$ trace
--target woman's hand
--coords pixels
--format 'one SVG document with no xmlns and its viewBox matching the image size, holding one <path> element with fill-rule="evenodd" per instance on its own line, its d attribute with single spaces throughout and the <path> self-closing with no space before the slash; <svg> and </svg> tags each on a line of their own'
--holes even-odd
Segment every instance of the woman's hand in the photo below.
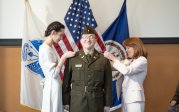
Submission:
<svg viewBox="0 0 179 112">
<path fill-rule="evenodd" d="M 64 112 L 68 112 L 69 110 L 69 105 L 64 105 Z"/>
<path fill-rule="evenodd" d="M 174 100 L 173 99 L 170 103 L 170 106 L 175 106 L 176 105 L 176 101 Z"/>
<path fill-rule="evenodd" d="M 104 112 L 110 112 L 110 107 L 109 106 L 105 106 L 104 108 Z"/>
<path fill-rule="evenodd" d="M 75 56 L 76 53 L 71 51 L 68 51 L 64 53 L 60 59 L 57 65 L 61 70 L 61 68 L 62 66 L 68 57 L 69 58 Z"/>
<path fill-rule="evenodd" d="M 64 59 L 65 59 L 75 56 L 76 53 L 71 51 L 68 51 L 63 54 Z"/>
<path fill-rule="evenodd" d="M 108 59 L 113 61 L 113 63 L 116 59 L 116 57 L 112 54 L 109 52 L 105 51 L 104 53 L 104 57 Z"/>
</svg>

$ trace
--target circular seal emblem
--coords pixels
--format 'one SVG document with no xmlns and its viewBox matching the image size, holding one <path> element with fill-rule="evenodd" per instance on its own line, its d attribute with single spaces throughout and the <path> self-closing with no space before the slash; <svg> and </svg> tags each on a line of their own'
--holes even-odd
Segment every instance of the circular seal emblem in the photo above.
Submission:
<svg viewBox="0 0 179 112">
<path fill-rule="evenodd" d="M 113 40 L 107 40 L 109 41 L 105 41 L 106 50 L 111 53 L 116 57 L 119 59 L 117 60 L 122 60 L 126 58 L 126 54 L 125 50 L 123 46 L 117 42 Z"/>
<path fill-rule="evenodd" d="M 105 41 L 106 49 L 107 51 L 111 53 L 116 57 L 117 57 L 118 61 L 119 59 L 120 61 L 125 59 L 126 57 L 126 52 L 123 46 L 119 43 L 113 40 L 107 40 L 109 41 Z M 119 79 L 120 76 L 121 78 L 121 76 L 120 72 L 113 68 L 112 71 L 112 75 L 113 81 Z"/>
</svg>

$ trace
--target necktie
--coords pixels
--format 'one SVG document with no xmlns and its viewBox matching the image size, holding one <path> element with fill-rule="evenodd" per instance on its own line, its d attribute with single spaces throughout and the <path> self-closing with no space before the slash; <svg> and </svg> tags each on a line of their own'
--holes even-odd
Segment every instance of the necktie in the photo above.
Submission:
<svg viewBox="0 0 179 112">
<path fill-rule="evenodd" d="M 88 62 L 89 64 L 91 60 L 91 56 L 92 55 L 88 54 L 87 53 L 86 58 Z"/>
</svg>

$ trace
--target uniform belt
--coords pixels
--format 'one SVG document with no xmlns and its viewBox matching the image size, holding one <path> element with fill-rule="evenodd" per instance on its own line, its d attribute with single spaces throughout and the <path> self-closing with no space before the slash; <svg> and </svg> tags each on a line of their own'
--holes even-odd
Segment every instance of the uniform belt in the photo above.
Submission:
<svg viewBox="0 0 179 112">
<path fill-rule="evenodd" d="M 93 92 L 102 91 L 103 90 L 102 87 L 96 87 L 82 86 L 74 86 L 73 84 L 72 89 L 73 90 L 81 91 L 88 92 Z"/>
</svg>

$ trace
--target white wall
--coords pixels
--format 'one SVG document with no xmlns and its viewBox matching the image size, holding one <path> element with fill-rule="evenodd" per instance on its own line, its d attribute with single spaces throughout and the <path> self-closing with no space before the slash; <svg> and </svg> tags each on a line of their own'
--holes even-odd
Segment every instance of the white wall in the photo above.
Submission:
<svg viewBox="0 0 179 112">
<path fill-rule="evenodd" d="M 179 21 L 178 23 L 179 17 L 179 0 L 127 0 L 127 10 L 130 36 L 149 37 L 179 37 Z M 24 8 L 23 4 L 24 0 L 0 0 L 0 38 L 22 38 L 23 20 Z M 95 17 L 99 27 L 100 32 L 103 33 L 106 29 L 118 15 L 120 10 L 122 1 L 120 0 L 89 0 L 94 16 Z M 46 20 L 43 19 L 45 25 L 45 21 L 50 21 L 58 19 L 60 21 L 62 21 L 67 10 L 70 4 L 73 0 L 55 0 L 57 1 L 53 4 L 49 5 L 49 7 L 53 5 L 55 5 L 51 11 L 52 14 L 54 10 L 55 11 L 58 11 L 56 7 L 61 8 L 58 15 L 52 17 L 50 16 L 46 17 Z M 45 17 L 46 12 L 44 11 L 44 13 L 40 13 L 40 11 L 46 10 L 44 6 L 46 4 L 48 4 L 47 0 L 29 0 L 33 5 L 32 10 L 33 8 L 39 18 Z"/>
<path fill-rule="evenodd" d="M 128 18 L 130 34 L 133 36 L 146 37 L 179 37 L 179 0 L 128 0 L 127 4 L 128 14 Z"/>
<path fill-rule="evenodd" d="M 24 11 L 23 2 L 25 0 L 0 0 L 0 38 L 22 38 L 22 34 L 23 18 Z"/>
</svg>

